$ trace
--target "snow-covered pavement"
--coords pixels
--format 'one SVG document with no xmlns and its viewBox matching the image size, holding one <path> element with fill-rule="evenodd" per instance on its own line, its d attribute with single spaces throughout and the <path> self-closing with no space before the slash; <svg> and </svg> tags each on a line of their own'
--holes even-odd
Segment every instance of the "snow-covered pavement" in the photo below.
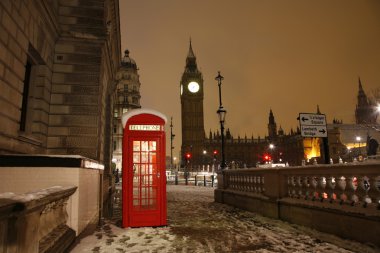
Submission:
<svg viewBox="0 0 380 253">
<path fill-rule="evenodd" d="M 153 227 L 123 229 L 117 226 L 120 222 L 120 212 L 111 220 L 107 220 L 103 226 L 99 228 L 93 234 L 81 239 L 71 252 L 105 252 L 109 253 L 116 252 L 147 252 L 244 252 L 361 252 L 380 252 L 380 249 L 359 243 L 341 239 L 337 237 L 319 232 L 303 227 L 263 217 L 259 215 L 214 202 L 213 193 L 213 188 L 207 187 L 183 186 L 167 185 L 168 209 L 168 227 Z"/>
</svg>

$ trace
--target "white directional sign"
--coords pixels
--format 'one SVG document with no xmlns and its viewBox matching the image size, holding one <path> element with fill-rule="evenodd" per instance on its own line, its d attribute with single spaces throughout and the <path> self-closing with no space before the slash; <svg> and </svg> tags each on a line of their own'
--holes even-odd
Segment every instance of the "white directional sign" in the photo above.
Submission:
<svg viewBox="0 0 380 253">
<path fill-rule="evenodd" d="M 306 137 L 327 137 L 327 135 L 326 116 L 323 114 L 299 113 L 299 119 L 301 130 L 301 136 Z"/>
</svg>

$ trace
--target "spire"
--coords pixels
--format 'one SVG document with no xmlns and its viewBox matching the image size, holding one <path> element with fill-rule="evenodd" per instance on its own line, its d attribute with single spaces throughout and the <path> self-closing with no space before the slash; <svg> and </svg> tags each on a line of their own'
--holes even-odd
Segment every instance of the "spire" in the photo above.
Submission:
<svg viewBox="0 0 380 253">
<path fill-rule="evenodd" d="M 186 68 L 185 66 L 186 72 L 198 72 L 196 60 L 196 58 L 192 48 L 191 38 L 190 37 L 189 49 L 186 60 Z"/>
<path fill-rule="evenodd" d="M 317 106 L 317 114 L 321 114 L 320 109 L 318 103 Z"/>
<path fill-rule="evenodd" d="M 358 81 L 359 82 L 359 86 L 358 97 L 362 96 L 360 97 L 366 97 L 366 95 L 363 89 L 361 82 L 360 75 Z"/>
<path fill-rule="evenodd" d="M 283 136 L 284 134 L 284 129 L 283 131 L 281 124 L 278 131 L 278 135 Z"/>
<path fill-rule="evenodd" d="M 273 109 L 270 109 L 269 118 L 269 124 L 275 124 L 274 116 L 272 110 Z"/>
<path fill-rule="evenodd" d="M 368 99 L 364 91 L 362 86 L 360 76 L 358 80 L 359 84 L 359 88 L 358 93 L 357 99 L 358 97 L 358 102 L 357 106 L 361 107 L 362 106 L 368 106 L 369 102 L 368 103 Z"/>
<path fill-rule="evenodd" d="M 189 47 L 189 51 L 187 57 L 188 58 L 195 58 L 195 55 L 192 48 L 191 37 L 190 40 Z"/>
<path fill-rule="evenodd" d="M 268 129 L 268 135 L 269 139 L 275 139 L 277 136 L 277 127 L 272 110 L 271 108 L 270 110 L 269 116 Z"/>
</svg>

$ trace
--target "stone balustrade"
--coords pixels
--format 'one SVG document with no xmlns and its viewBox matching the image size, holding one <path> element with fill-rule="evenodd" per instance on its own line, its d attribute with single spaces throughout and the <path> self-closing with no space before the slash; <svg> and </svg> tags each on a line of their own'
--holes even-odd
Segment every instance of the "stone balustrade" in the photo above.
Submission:
<svg viewBox="0 0 380 253">
<path fill-rule="evenodd" d="M 249 192 L 257 194 L 264 194 L 265 190 L 264 181 L 264 174 L 257 171 L 257 173 L 252 173 L 252 171 L 244 170 L 240 171 L 236 170 L 234 171 L 228 171 L 224 179 L 225 184 L 227 189 L 229 189 L 237 191 Z"/>
<path fill-rule="evenodd" d="M 312 171 L 293 171 L 285 172 L 287 197 L 311 201 L 318 201 L 322 203 L 327 202 L 333 205 L 349 205 L 353 207 L 360 207 L 370 209 L 380 209 L 380 166 L 362 166 L 362 164 L 355 166 L 345 166 L 341 167 L 335 166 L 329 166 L 328 170 L 319 168 Z"/>
<path fill-rule="evenodd" d="M 0 253 L 11 252 L 36 253 L 39 252 L 64 252 L 75 238 L 75 231 L 67 226 L 67 220 L 68 216 L 66 206 L 71 195 L 76 191 L 77 187 L 71 186 L 64 187 L 58 186 L 48 188 L 22 194 L 16 194 L 8 192 L 0 194 Z"/>
<path fill-rule="evenodd" d="M 377 237 L 380 233 L 380 162 L 371 161 L 361 163 L 307 166 L 299 167 L 258 168 L 235 170 L 224 170 L 221 175 L 223 184 L 218 184 L 218 189 L 215 190 L 215 201 L 221 202 L 268 216 L 311 227 L 318 230 L 363 242 L 368 242 L 380 246 L 380 241 Z M 365 233 L 361 232 L 364 226 L 368 228 Z"/>
</svg>

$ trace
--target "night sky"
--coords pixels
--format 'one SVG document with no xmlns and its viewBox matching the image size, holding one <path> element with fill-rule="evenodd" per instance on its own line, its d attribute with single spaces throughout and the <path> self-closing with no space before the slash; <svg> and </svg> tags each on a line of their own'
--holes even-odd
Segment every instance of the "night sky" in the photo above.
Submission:
<svg viewBox="0 0 380 253">
<path fill-rule="evenodd" d="M 198 68 L 203 72 L 205 93 L 204 106 L 206 136 L 212 130 L 219 129 L 217 114 L 218 105 L 218 87 L 215 78 L 219 70 L 224 77 L 222 85 L 223 106 L 227 110 L 226 125 L 234 136 L 266 136 L 269 110 L 273 110 L 277 126 L 282 126 L 286 133 L 298 126 L 296 118 L 300 112 L 315 112 L 318 104 L 322 113 L 326 114 L 329 123 L 335 118 L 347 123 L 353 123 L 358 89 L 358 77 L 360 76 L 364 90 L 368 96 L 380 86 L 380 0 L 374 0 L 211 0 L 193 0 L 189 1 L 171 0 L 120 0 L 120 21 L 122 40 L 122 52 L 128 47 L 131 56 L 138 64 L 141 86 L 141 104 L 143 108 L 155 109 L 165 114 L 168 118 L 173 117 L 175 140 L 174 156 L 178 156 L 181 142 L 181 115 L 179 87 L 191 38 L 194 52 L 197 58 Z M 168 138 L 167 146 L 171 145 Z M 169 123 L 167 129 L 170 134 Z"/>
</svg>

